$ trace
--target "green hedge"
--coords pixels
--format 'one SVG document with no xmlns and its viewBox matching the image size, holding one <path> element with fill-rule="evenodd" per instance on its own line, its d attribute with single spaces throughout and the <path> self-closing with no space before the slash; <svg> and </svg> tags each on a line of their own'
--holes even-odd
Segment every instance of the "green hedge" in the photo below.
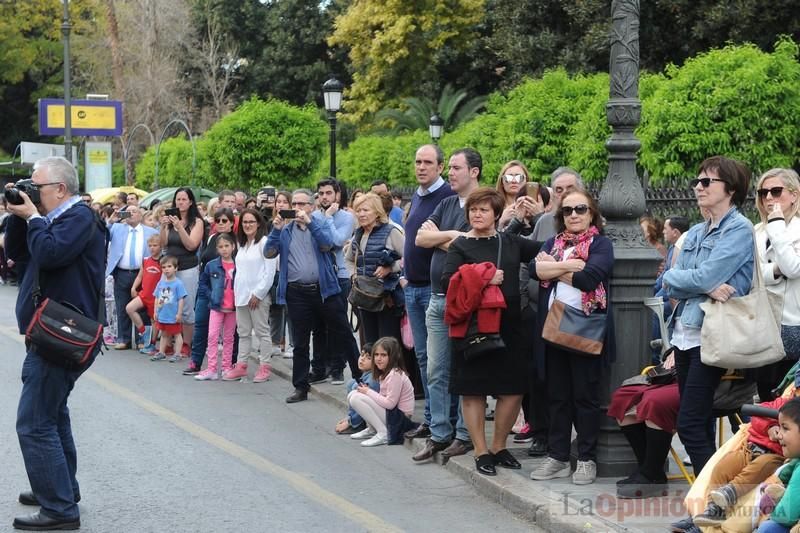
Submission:
<svg viewBox="0 0 800 533">
<path fill-rule="evenodd" d="M 640 79 L 640 97 L 642 101 L 642 123 L 636 132 L 642 143 L 639 158 L 640 168 L 649 172 L 651 183 L 657 184 L 666 177 L 692 177 L 699 162 L 710 155 L 723 154 L 742 159 L 757 173 L 775 166 L 793 166 L 800 157 L 800 69 L 797 44 L 788 39 L 780 39 L 773 53 L 765 53 L 750 45 L 731 46 L 700 55 L 680 67 L 669 67 L 664 74 L 643 73 Z M 542 78 L 526 80 L 506 95 L 491 95 L 486 112 L 442 137 L 441 145 L 446 154 L 467 145 L 476 149 L 483 155 L 485 182 L 491 183 L 502 165 L 510 159 L 520 159 L 528 166 L 533 176 L 543 179 L 557 166 L 570 165 L 581 171 L 588 181 L 602 181 L 607 174 L 607 152 L 605 146 L 611 132 L 606 120 L 609 78 L 606 73 L 571 76 L 561 69 L 545 73 Z M 353 184 L 363 184 L 367 177 L 382 177 L 399 186 L 414 184 L 412 161 L 417 146 L 428 141 L 427 132 L 420 132 L 390 137 L 376 135 L 359 137 L 339 157 L 338 176 Z"/>
<path fill-rule="evenodd" d="M 663 82 L 645 102 L 642 124 L 637 132 L 643 144 L 639 163 L 652 174 L 655 183 L 664 178 L 693 175 L 699 163 L 708 156 L 722 154 L 743 160 L 756 174 L 777 166 L 788 167 L 797 162 L 800 149 L 800 69 L 797 44 L 786 38 L 778 42 L 773 53 L 765 53 L 752 45 L 732 46 L 702 54 L 688 61 L 681 67 L 669 67 Z"/>
</svg>

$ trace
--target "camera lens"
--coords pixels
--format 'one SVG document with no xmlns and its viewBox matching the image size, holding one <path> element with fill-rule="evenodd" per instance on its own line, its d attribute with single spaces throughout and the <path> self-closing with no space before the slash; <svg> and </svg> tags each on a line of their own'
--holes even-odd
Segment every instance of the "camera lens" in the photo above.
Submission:
<svg viewBox="0 0 800 533">
<path fill-rule="evenodd" d="M 19 193 L 19 191 L 15 186 L 14 188 L 8 189 L 4 192 L 4 196 L 7 202 L 13 205 L 21 205 L 23 202 L 23 200 Z"/>
</svg>

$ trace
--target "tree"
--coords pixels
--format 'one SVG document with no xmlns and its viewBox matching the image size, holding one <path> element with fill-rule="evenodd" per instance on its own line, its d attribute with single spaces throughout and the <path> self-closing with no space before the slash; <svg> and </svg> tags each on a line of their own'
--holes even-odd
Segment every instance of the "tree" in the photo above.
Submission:
<svg viewBox="0 0 800 533">
<path fill-rule="evenodd" d="M 254 190 L 265 184 L 282 185 L 295 185 L 301 182 L 307 183 L 312 172 L 317 166 L 326 144 L 327 134 L 326 124 L 320 119 L 315 108 L 309 106 L 301 108 L 275 100 L 263 101 L 254 97 L 243 104 L 235 111 L 224 117 L 205 133 L 202 175 L 209 177 L 209 184 L 219 188 L 233 185 Z"/>
<path fill-rule="evenodd" d="M 384 109 L 378 112 L 375 117 L 377 121 L 386 120 L 394 124 L 392 130 L 396 132 L 420 130 L 428 130 L 432 114 L 438 114 L 444 123 L 444 131 L 451 131 L 461 124 L 473 118 L 485 107 L 486 97 L 480 96 L 467 99 L 468 95 L 464 89 L 455 90 L 451 84 L 446 84 L 437 104 L 425 97 L 418 98 L 414 97 L 405 98 L 401 101 L 407 108 L 403 110 L 392 108 Z"/>
<path fill-rule="evenodd" d="M 465 48 L 472 37 L 474 27 L 484 17 L 484 0 L 454 0 L 447 2 L 436 0 L 421 0 L 414 2 L 399 0 L 354 0 L 343 14 L 336 18 L 334 31 L 328 40 L 329 45 L 347 48 L 353 72 L 353 83 L 347 91 L 348 98 L 345 102 L 346 117 L 358 122 L 402 97 L 413 95 L 430 95 L 438 90 L 439 81 L 436 70 L 435 59 L 437 52 L 446 47 Z"/>
</svg>

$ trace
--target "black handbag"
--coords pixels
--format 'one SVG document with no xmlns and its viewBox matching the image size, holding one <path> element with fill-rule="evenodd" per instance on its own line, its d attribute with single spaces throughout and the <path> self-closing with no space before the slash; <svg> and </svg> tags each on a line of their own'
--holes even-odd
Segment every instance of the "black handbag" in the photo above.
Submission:
<svg viewBox="0 0 800 533">
<path fill-rule="evenodd" d="M 35 310 L 33 317 L 25 332 L 26 346 L 31 347 L 42 358 L 55 365 L 70 369 L 78 369 L 85 365 L 99 348 L 99 344 L 103 342 L 102 335 L 105 318 L 105 310 L 102 284 L 98 291 L 98 320 L 94 320 L 86 316 L 75 306 L 67 302 L 59 303 L 47 297 L 41 302 L 41 289 L 39 281 L 40 271 L 37 269 L 33 271 L 32 298 Z M 87 242 L 91 242 L 97 225 L 93 225 Z M 106 231 L 106 246 L 108 240 Z"/>
<path fill-rule="evenodd" d="M 453 347 L 455 351 L 462 353 L 465 360 L 469 361 L 506 348 L 505 344 L 499 333 L 482 333 L 478 331 L 477 313 L 473 312 L 470 319 L 466 335 L 463 339 L 459 338 L 453 339 Z M 501 258 L 502 246 L 502 237 L 498 232 L 498 253 L 496 267 L 499 268 Z"/>
<path fill-rule="evenodd" d="M 366 264 L 362 268 L 362 274 L 356 274 L 352 280 L 351 289 L 348 297 L 348 301 L 353 307 L 369 312 L 380 312 L 384 310 L 386 305 L 386 293 L 383 280 L 373 276 L 366 276 Z M 355 243 L 355 262 L 357 266 L 357 261 L 359 248 L 357 243 Z"/>
</svg>

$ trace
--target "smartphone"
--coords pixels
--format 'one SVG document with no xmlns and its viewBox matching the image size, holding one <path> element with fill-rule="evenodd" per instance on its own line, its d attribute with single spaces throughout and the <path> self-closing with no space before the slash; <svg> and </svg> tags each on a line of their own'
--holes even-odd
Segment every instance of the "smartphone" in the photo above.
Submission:
<svg viewBox="0 0 800 533">
<path fill-rule="evenodd" d="M 131 217 L 132 214 L 130 212 L 126 211 L 122 211 L 118 213 L 118 219 L 120 220 L 124 220 Z"/>
<path fill-rule="evenodd" d="M 281 218 L 286 219 L 292 219 L 296 218 L 296 214 L 295 210 L 289 209 L 287 210 L 283 209 L 278 212 Z"/>
<path fill-rule="evenodd" d="M 169 208 L 165 210 L 165 215 L 168 216 L 172 216 L 179 217 L 180 213 L 178 208 Z"/>
<path fill-rule="evenodd" d="M 537 182 L 528 182 L 526 185 L 527 191 L 527 195 L 533 199 L 538 200 L 540 193 L 540 184 Z"/>
<path fill-rule="evenodd" d="M 268 198 L 274 198 L 276 195 L 276 189 L 273 187 L 264 187 L 259 191 L 260 195 L 261 193 L 265 194 Z"/>
<path fill-rule="evenodd" d="M 273 217 L 273 208 L 269 207 L 262 207 L 260 210 L 263 217 L 267 220 L 271 220 Z"/>
</svg>

